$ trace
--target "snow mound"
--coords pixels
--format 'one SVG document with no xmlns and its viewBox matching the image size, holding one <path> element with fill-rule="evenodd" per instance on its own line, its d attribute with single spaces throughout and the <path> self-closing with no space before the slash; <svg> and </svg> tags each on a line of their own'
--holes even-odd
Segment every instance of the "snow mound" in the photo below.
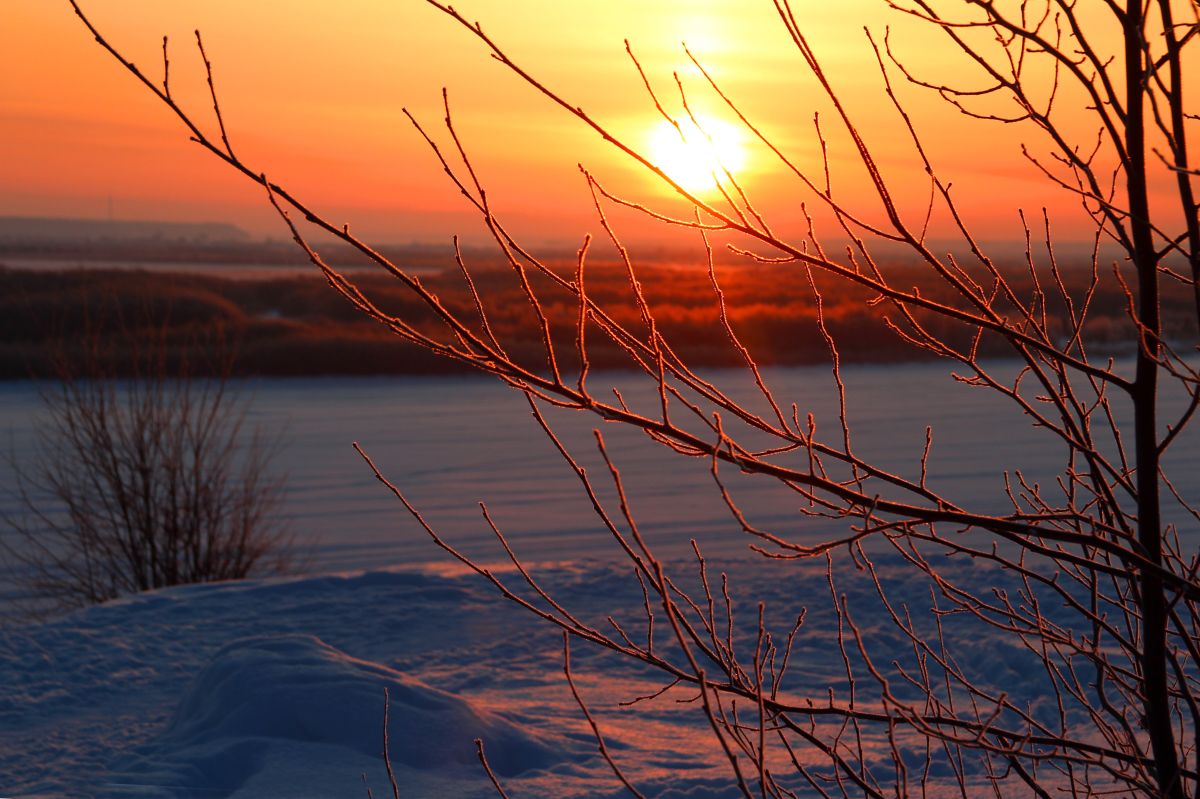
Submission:
<svg viewBox="0 0 1200 799">
<path fill-rule="evenodd" d="M 381 664 L 352 657 L 312 635 L 280 634 L 239 639 L 220 648 L 187 688 L 175 716 L 161 737 L 126 764 L 113 787 L 155 786 L 171 789 L 177 795 L 231 796 L 252 785 L 253 777 L 282 763 L 316 759 L 347 764 L 341 776 L 343 791 L 356 783 L 363 763 L 382 764 L 384 688 L 389 694 L 389 756 L 398 772 L 442 770 L 453 764 L 479 771 L 472 740 L 483 739 L 492 769 L 504 777 L 547 768 L 571 758 L 560 745 L 552 749 L 519 724 Z"/>
<path fill-rule="evenodd" d="M 492 767 L 501 775 L 512 775 L 547 766 L 559 758 L 522 728 L 491 713 L 475 709 L 469 702 L 381 665 L 349 656 L 311 635 L 286 635 L 243 639 L 224 646 L 191 685 L 165 738 L 195 745 L 225 737 L 272 738 L 339 744 L 371 756 L 381 753 L 384 687 L 390 696 L 389 752 L 392 762 L 420 769 L 440 766 L 448 760 L 475 763 L 473 750 L 462 745 L 476 738 L 484 739 Z"/>
</svg>

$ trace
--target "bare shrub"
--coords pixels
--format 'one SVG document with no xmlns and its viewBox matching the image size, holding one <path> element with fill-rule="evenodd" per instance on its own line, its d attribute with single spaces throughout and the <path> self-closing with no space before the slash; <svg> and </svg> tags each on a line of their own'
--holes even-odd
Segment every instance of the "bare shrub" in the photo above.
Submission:
<svg viewBox="0 0 1200 799">
<path fill-rule="evenodd" d="M 3 520 L 7 535 L 0 540 L 18 581 L 27 587 L 35 606 L 65 609 L 104 601 L 129 593 L 175 585 L 242 578 L 256 572 L 280 571 L 286 567 L 288 537 L 275 515 L 283 481 L 271 474 L 272 443 L 257 430 L 245 431 L 246 404 L 233 395 L 227 379 L 229 358 L 218 354 L 199 377 L 167 338 L 164 327 L 152 325 L 114 333 L 95 327 L 83 336 L 84 346 L 57 358 L 59 378 L 42 389 L 44 413 L 31 460 L 12 462 L 18 485 L 18 511 Z M 224 352 L 223 337 L 212 335 L 213 353 Z"/>
<path fill-rule="evenodd" d="M 975 72 L 960 85 L 911 73 L 882 36 L 869 34 L 864 52 L 879 76 L 879 102 L 895 112 L 892 130 L 860 129 L 787 0 L 773 2 L 796 54 L 822 91 L 825 114 L 810 133 L 825 158 L 811 169 L 791 158 L 702 69 L 699 91 L 711 92 L 797 183 L 796 209 L 819 211 L 799 238 L 787 238 L 761 214 L 735 175 L 714 167 L 715 200 L 690 192 L 596 119 L 525 71 L 478 25 L 443 3 L 427 0 L 530 86 L 673 188 L 678 204 L 652 208 L 614 196 L 585 170 L 600 229 L 628 273 L 626 296 L 610 302 L 588 292 L 591 238 L 584 239 L 573 273 L 560 274 L 515 238 L 496 215 L 447 106 L 442 136 L 412 121 L 506 257 L 540 347 L 534 355 L 511 348 L 489 320 L 514 308 L 497 308 L 460 265 L 476 306 L 468 314 L 451 311 L 417 278 L 235 154 L 213 90 L 216 120 L 201 123 L 158 81 L 119 55 L 71 1 L 92 35 L 179 118 L 201 147 L 263 187 L 294 236 L 336 291 L 399 337 L 495 376 L 523 394 L 646 592 L 640 619 L 594 623 L 547 592 L 495 526 L 498 543 L 519 569 L 513 580 L 453 548 L 390 486 L 436 542 L 564 636 L 600 646 L 658 671 L 665 691 L 698 709 L 713 735 L 715 757 L 728 762 L 731 790 L 748 797 L 957 794 L 1182 796 L 1200 794 L 1200 569 L 1194 537 L 1195 498 L 1180 492 L 1165 457 L 1200 407 L 1200 377 L 1193 356 L 1200 313 L 1200 233 L 1191 156 L 1196 117 L 1184 87 L 1200 37 L 1200 7 L 1170 0 L 882 3 L 930 24 Z M 829 283 L 862 292 L 861 306 L 915 351 L 953 364 L 956 380 L 1012 403 L 1062 454 L 1055 477 L 1039 482 L 997 463 L 994 489 L 1005 510 L 995 511 L 929 478 L 936 437 L 933 428 L 902 474 L 859 455 L 843 394 L 835 418 L 819 420 L 774 392 L 740 333 L 711 246 L 717 235 L 748 261 L 781 265 L 809 292 L 815 332 L 827 346 L 838 392 L 843 392 L 836 320 L 826 318 L 822 294 Z M 673 573 L 647 541 L 599 430 L 596 439 L 613 502 L 554 433 L 542 409 L 564 407 L 638 429 L 666 448 L 707 465 L 736 531 L 765 556 L 780 561 L 828 558 L 828 599 L 837 635 L 826 648 L 843 672 L 830 684 L 812 685 L 787 668 L 794 641 L 809 634 L 803 620 L 773 628 L 763 607 L 736 630 L 727 591 L 698 549 L 689 574 Z M 945 98 L 953 111 L 1028 130 L 1028 155 L 1052 184 L 1078 197 L 1094 223 L 1090 251 L 1072 279 L 1060 261 L 1051 221 L 1015 217 L 1024 255 L 1007 264 L 977 239 L 897 93 L 895 80 L 908 80 Z M 715 303 L 709 324 L 722 332 L 759 394 L 748 404 L 691 367 L 662 328 L 641 283 L 636 254 L 624 247 L 605 211 L 618 204 L 694 233 Z M 357 248 L 423 302 L 441 322 L 436 331 L 384 310 L 361 285 L 328 265 L 293 216 Z M 800 514 L 838 522 L 845 533 L 818 545 L 757 524 L 726 478 L 733 469 L 794 493 Z M 999 636 L 1031 659 L 1037 697 L 1016 696 L 982 671 L 972 645 L 980 635 Z M 1096 297 L 1122 297 L 1131 365 L 1094 355 L 1084 335 Z M 908 212 L 870 142 L 898 135 L 927 183 L 928 204 Z M 868 634 L 840 588 L 844 562 L 873 582 L 889 635 Z M 590 367 L 594 341 L 616 346 L 637 379 L 655 401 L 636 405 Z M 874 562 L 885 551 L 930 588 L 925 607 L 903 606 Z M 865 196 L 838 195 L 830 180 L 833 147 L 860 166 L 870 185 Z M 1190 294 L 1189 324 L 1166 335 L 1161 315 L 1164 281 L 1178 281 Z M 673 112 L 634 58 L 654 108 L 671 123 L 693 123 L 684 83 Z M 926 238 L 934 210 L 951 221 L 955 247 L 940 250 Z M 922 293 L 905 280 L 914 263 L 937 278 L 937 294 Z M 576 311 L 566 330 L 544 312 L 565 298 Z M 1014 369 L 998 368 L 981 354 L 1006 354 Z M 637 794 L 616 761 L 609 760 L 618 777 Z M 975 567 L 948 567 L 949 555 Z"/>
</svg>

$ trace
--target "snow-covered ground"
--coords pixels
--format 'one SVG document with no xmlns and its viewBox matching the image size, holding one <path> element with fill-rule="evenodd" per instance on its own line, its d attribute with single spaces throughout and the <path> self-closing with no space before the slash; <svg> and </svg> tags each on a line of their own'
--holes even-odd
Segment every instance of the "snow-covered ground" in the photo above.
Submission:
<svg viewBox="0 0 1200 799">
<path fill-rule="evenodd" d="M 558 775 L 586 775 L 592 772 L 579 726 L 567 711 L 565 689 L 555 684 L 554 636 L 530 627 L 472 579 L 411 571 L 377 572 L 186 587 L 131 597 L 45 623 L 3 630 L 0 648 L 0 796 L 364 796 L 363 773 L 380 796 L 388 785 L 381 758 L 383 689 L 390 688 L 391 757 L 406 797 L 489 795 L 471 740 L 482 737 L 498 773 L 543 786 L 540 795 L 554 796 Z M 583 570 L 561 571 L 567 584 L 591 582 Z"/>
<path fill-rule="evenodd" d="M 472 577 L 397 570 L 388 571 L 187 587 L 136 596 L 45 623 L 3 630 L 0 675 L 0 794 L 7 796 L 119 796 L 242 797 L 366 796 L 361 774 L 380 796 L 390 790 L 382 761 L 383 688 L 389 687 L 391 758 L 405 797 L 494 796 L 474 753 L 473 738 L 482 738 L 495 771 L 524 796 L 604 795 L 614 790 L 562 678 L 559 634 L 526 618 Z M 636 746 L 643 769 L 685 773 L 680 789 L 722 782 L 718 768 L 693 748 L 678 746 L 679 726 L 668 721 L 628 728 L 614 737 L 618 749 Z M 633 600 L 613 566 L 553 568 L 548 580 L 576 603 Z M 601 679 L 587 668 L 595 653 L 578 652 L 581 687 L 602 703 L 611 695 L 642 692 L 647 683 L 619 670 Z"/>
<path fill-rule="evenodd" d="M 624 795 L 602 759 L 563 677 L 561 633 L 503 600 L 479 576 L 442 570 L 391 570 L 184 587 L 133 596 L 51 621 L 0 630 L 0 795 L 85 797 L 366 797 L 363 775 L 377 796 L 391 796 L 382 759 L 383 690 L 390 690 L 390 754 L 403 797 L 482 797 L 495 795 L 475 755 L 473 739 L 482 738 L 492 766 L 513 797 L 604 797 Z M 738 796 L 734 781 L 694 702 L 679 702 L 678 691 L 628 709 L 618 704 L 661 688 L 662 679 L 607 654 L 577 643 L 571 661 L 579 688 L 600 722 L 614 756 L 648 796 L 677 799 Z M 736 619 L 753 620 L 759 599 L 768 603 L 768 624 L 784 631 L 803 605 L 811 612 L 798 640 L 790 685 L 801 694 L 823 685 L 844 687 L 823 563 L 797 566 L 741 560 L 728 564 Z M 611 614 L 635 630 L 643 597 L 624 566 L 586 561 L 538 569 L 537 576 L 569 608 L 595 623 Z M 964 666 L 1017 694 L 1033 672 L 1020 655 L 993 638 L 973 638 Z M 844 563 L 849 577 L 839 585 L 882 646 L 900 645 L 880 619 L 869 580 Z M 925 582 L 883 559 L 882 573 L 915 611 L 930 604 Z M 686 581 L 696 564 L 678 561 L 670 566 Z"/>
</svg>

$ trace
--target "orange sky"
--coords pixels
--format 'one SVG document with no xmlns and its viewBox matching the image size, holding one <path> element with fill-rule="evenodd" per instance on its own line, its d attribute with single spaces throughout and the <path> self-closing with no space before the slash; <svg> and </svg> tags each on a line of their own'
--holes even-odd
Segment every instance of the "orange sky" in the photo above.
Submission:
<svg viewBox="0 0 1200 799">
<path fill-rule="evenodd" d="M 161 75 L 160 36 L 171 36 L 173 92 L 202 119 L 211 123 L 191 30 L 201 28 L 216 75 L 231 138 L 242 156 L 337 220 L 384 241 L 443 241 L 454 231 L 478 240 L 479 227 L 401 113 L 405 105 L 433 129 L 441 123 L 440 88 L 448 87 L 458 127 L 503 219 L 533 242 L 570 242 L 597 228 L 576 162 L 581 162 L 619 193 L 674 215 L 687 210 L 589 130 L 541 98 L 488 57 L 481 44 L 421 0 L 247 3 L 242 0 L 84 0 L 84 7 L 112 41 L 152 75 Z M 64 0 L 5 0 L 0 37 L 0 138 L 0 215 L 108 216 L 110 204 L 115 219 L 229 220 L 259 235 L 284 236 L 260 192 L 187 141 L 180 124 L 88 37 Z M 878 204 L 861 198 L 862 171 L 850 160 L 828 109 L 766 0 L 506 0 L 458 0 L 456 7 L 481 23 L 512 57 L 637 146 L 647 146 L 656 116 L 622 47 L 627 36 L 659 89 L 677 111 L 671 72 L 679 69 L 697 109 L 715 114 L 722 108 L 688 65 L 679 43 L 685 40 L 744 108 L 804 169 L 820 170 L 811 114 L 818 109 L 832 132 L 834 183 L 878 220 Z M 818 52 L 914 217 L 922 217 L 928 191 L 893 112 L 884 101 L 862 24 L 893 25 L 896 44 L 926 74 L 963 74 L 963 62 L 934 34 L 885 11 L 878 0 L 795 3 Z M 1012 238 L 1018 205 L 1034 212 L 1048 202 L 1067 229 L 1076 223 L 1075 202 L 1055 194 L 1020 158 L 1013 130 L 962 119 L 924 92 L 907 87 L 903 94 L 928 138 L 940 172 L 954 182 L 964 208 L 984 238 Z M 754 198 L 782 230 L 798 231 L 803 190 L 759 149 L 747 149 L 739 175 Z M 658 228 L 618 213 L 623 232 L 636 240 L 654 239 Z"/>
</svg>

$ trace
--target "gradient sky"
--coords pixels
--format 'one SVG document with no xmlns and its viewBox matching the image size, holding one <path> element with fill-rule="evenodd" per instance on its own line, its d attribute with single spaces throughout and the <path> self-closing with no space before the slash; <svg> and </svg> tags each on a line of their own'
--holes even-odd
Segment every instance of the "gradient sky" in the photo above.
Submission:
<svg viewBox="0 0 1200 799">
<path fill-rule="evenodd" d="M 441 87 L 447 86 L 460 133 L 504 220 L 534 242 L 570 242 L 598 228 L 577 163 L 581 162 L 618 193 L 668 213 L 687 214 L 649 175 L 487 57 L 485 48 L 443 14 L 419 0 L 247 2 L 243 0 L 84 0 L 83 6 L 115 45 L 153 76 L 161 76 L 161 36 L 171 36 L 174 94 L 208 125 L 212 122 L 191 30 L 203 31 L 234 147 L 253 166 L 292 188 L 336 221 L 387 241 L 443 241 L 454 231 L 477 240 L 481 229 L 401 112 L 405 106 L 441 135 Z M 4 0 L 0 36 L 0 131 L 0 215 L 48 215 L 235 222 L 257 235 L 284 236 L 259 190 L 188 142 L 182 128 L 156 100 L 91 40 L 65 0 Z M 627 37 L 672 111 L 679 109 L 671 73 L 678 69 L 699 112 L 720 115 L 722 105 L 703 85 L 679 45 L 684 40 L 747 111 L 803 169 L 821 169 L 812 115 L 819 110 L 829 131 L 834 179 L 843 199 L 860 202 L 869 218 L 879 219 L 878 203 L 861 196 L 863 173 L 853 162 L 833 117 L 767 0 L 460 0 L 455 6 L 480 23 L 517 61 L 638 147 L 649 146 L 656 115 L 622 46 Z M 838 3 L 797 1 L 802 23 L 910 213 L 922 217 L 929 190 L 895 113 L 881 96 L 881 80 L 862 28 L 865 19 L 879 34 L 889 24 L 896 47 L 924 75 L 967 75 L 962 57 L 945 47 L 941 36 L 886 11 L 878 0 L 842 0 Z M 968 217 L 986 238 L 1014 238 L 1017 206 L 1035 213 L 1048 203 L 1065 229 L 1080 231 L 1075 201 L 1056 195 L 1019 155 L 1019 131 L 961 118 L 925 91 L 905 86 L 903 93 L 944 177 L 953 180 Z M 748 148 L 739 173 L 751 195 L 783 230 L 800 231 L 803 190 L 762 149 Z M 635 239 L 653 239 L 658 228 L 617 213 L 623 232 Z"/>
</svg>

